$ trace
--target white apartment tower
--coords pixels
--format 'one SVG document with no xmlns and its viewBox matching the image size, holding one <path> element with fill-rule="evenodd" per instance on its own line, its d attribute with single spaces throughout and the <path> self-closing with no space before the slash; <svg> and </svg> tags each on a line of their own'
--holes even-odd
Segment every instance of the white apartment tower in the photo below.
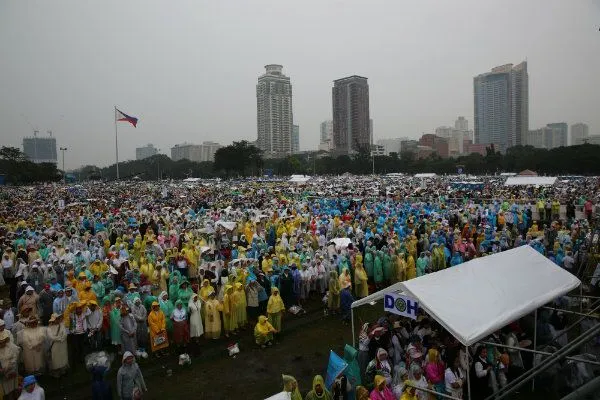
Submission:
<svg viewBox="0 0 600 400">
<path fill-rule="evenodd" d="M 292 137 L 293 123 L 292 100 L 292 88 L 289 77 L 283 75 L 281 65 L 272 64 L 264 66 L 267 72 L 258 78 L 258 83 L 256 87 L 257 107 L 257 147 L 263 151 L 263 157 L 272 158 L 284 157 L 292 153 Z"/>
</svg>

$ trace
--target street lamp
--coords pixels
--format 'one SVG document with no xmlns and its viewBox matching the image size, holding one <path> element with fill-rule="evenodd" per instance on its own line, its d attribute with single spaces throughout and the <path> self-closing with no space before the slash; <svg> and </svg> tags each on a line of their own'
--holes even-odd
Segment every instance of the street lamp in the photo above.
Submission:
<svg viewBox="0 0 600 400">
<path fill-rule="evenodd" d="M 63 180 L 64 184 L 66 184 L 66 180 L 65 163 L 64 159 L 65 155 L 65 151 L 68 149 L 65 147 L 60 147 L 60 151 L 62 152 L 62 162 Z"/>
</svg>

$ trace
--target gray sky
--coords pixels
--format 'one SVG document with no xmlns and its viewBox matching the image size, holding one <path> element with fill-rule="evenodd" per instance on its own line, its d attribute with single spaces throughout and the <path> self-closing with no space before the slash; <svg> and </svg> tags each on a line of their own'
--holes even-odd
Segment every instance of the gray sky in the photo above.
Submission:
<svg viewBox="0 0 600 400">
<path fill-rule="evenodd" d="M 119 125 L 120 160 L 135 159 L 135 147 L 151 142 L 168 155 L 173 144 L 209 140 L 227 144 L 234 140 L 256 140 L 256 81 L 267 63 L 280 63 L 292 81 L 294 121 L 300 125 L 301 149 L 314 149 L 318 146 L 319 122 L 331 118 L 331 81 L 354 73 L 368 77 L 375 139 L 405 136 L 416 138 L 442 125 L 452 125 L 459 114 L 467 117 L 472 128 L 473 102 L 472 77 L 498 65 L 528 60 L 530 83 L 530 130 L 552 122 L 588 122 L 591 134 L 600 134 L 600 0 L 416 0 L 305 0 L 301 1 L 223 0 L 179 0 L 175 2 L 147 0 L 59 1 L 1 0 L 0 9 L 0 144 L 21 147 L 22 137 L 33 134 L 30 123 L 42 132 L 53 130 L 59 146 L 67 146 L 66 168 L 88 164 L 105 165 L 114 163 L 114 137 L 113 106 L 140 119 L 137 130 L 125 123 Z"/>
</svg>

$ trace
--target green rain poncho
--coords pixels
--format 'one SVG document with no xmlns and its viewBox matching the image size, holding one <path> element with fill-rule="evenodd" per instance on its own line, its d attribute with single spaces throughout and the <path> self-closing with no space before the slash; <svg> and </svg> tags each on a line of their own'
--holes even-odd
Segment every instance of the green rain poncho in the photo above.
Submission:
<svg viewBox="0 0 600 400">
<path fill-rule="evenodd" d="M 323 377 L 320 375 L 316 375 L 313 380 L 312 389 L 306 396 L 304 400 L 333 400 L 332 394 L 326 389 Z M 316 387 L 319 385 L 321 389 L 321 395 L 317 395 L 317 391 Z"/>
<path fill-rule="evenodd" d="M 382 255 L 383 269 L 383 277 L 385 281 L 390 281 L 392 277 L 393 273 L 393 269 L 390 255 L 384 247 L 384 250 Z"/>
<path fill-rule="evenodd" d="M 373 279 L 373 274 L 374 264 L 372 250 L 369 248 L 367 248 L 365 254 L 366 252 L 364 259 L 364 267 L 366 271 L 367 275 L 369 279 Z"/>
<path fill-rule="evenodd" d="M 121 317 L 120 308 L 114 306 L 110 312 L 110 329 L 111 341 L 113 345 L 121 344 L 121 334 L 120 323 Z"/>
<path fill-rule="evenodd" d="M 344 372 L 347 378 L 348 382 L 352 387 L 352 393 L 354 393 L 356 386 L 360 385 L 362 384 L 361 380 L 360 369 L 359 364 L 357 359 L 358 351 L 353 347 L 347 344 L 346 343 L 344 350 L 344 359 L 348 365 Z"/>
<path fill-rule="evenodd" d="M 179 276 L 176 276 L 174 272 L 169 281 L 169 293 L 168 291 L 169 299 L 173 302 L 174 302 L 178 299 L 179 289 L 179 284 L 180 280 Z"/>
<path fill-rule="evenodd" d="M 378 284 L 382 282 L 383 280 L 383 269 L 382 256 L 382 252 L 380 251 L 379 250 L 376 254 L 374 261 L 373 274 L 375 283 Z"/>
<path fill-rule="evenodd" d="M 421 256 L 417 259 L 416 264 L 416 276 L 419 277 L 425 275 L 427 266 L 427 260 L 425 257 L 424 253 L 421 253 Z"/>
<path fill-rule="evenodd" d="M 286 392 L 291 393 L 290 398 L 292 400 L 302 400 L 302 397 L 298 388 L 298 385 L 296 380 L 293 376 L 287 375 L 282 375 L 283 382 L 284 384 L 283 391 Z"/>
<path fill-rule="evenodd" d="M 174 310 L 174 306 L 173 302 L 169 299 L 163 300 L 164 295 L 168 295 L 164 290 L 159 296 L 159 303 L 161 311 L 164 313 L 166 321 L 166 328 L 168 333 L 171 333 L 173 329 L 173 324 L 171 318 L 170 318 Z"/>
<path fill-rule="evenodd" d="M 188 281 L 187 280 L 183 280 L 180 285 L 177 296 L 177 300 L 181 300 L 183 307 L 186 311 L 187 314 L 188 308 L 188 304 L 190 299 L 193 294 L 193 292 Z M 186 288 L 181 287 L 185 284 L 186 284 Z"/>
</svg>

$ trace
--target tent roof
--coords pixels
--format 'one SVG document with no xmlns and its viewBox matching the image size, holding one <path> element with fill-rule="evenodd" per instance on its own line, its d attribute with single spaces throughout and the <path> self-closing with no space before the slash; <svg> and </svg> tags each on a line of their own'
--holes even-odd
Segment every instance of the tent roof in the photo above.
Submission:
<svg viewBox="0 0 600 400">
<path fill-rule="evenodd" d="M 508 177 L 505 183 L 505 186 L 515 186 L 519 185 L 528 186 L 537 186 L 535 185 L 544 186 L 550 186 L 554 184 L 557 179 L 556 177 L 551 177 L 529 176 L 512 176 Z"/>
<path fill-rule="evenodd" d="M 352 308 L 383 298 L 385 293 L 401 291 L 419 301 L 419 306 L 437 321 L 464 345 L 469 346 L 499 329 L 520 318 L 558 297 L 581 285 L 579 279 L 559 267 L 529 246 L 524 246 L 490 256 L 475 259 L 464 264 L 393 285 L 385 289 L 353 303 Z"/>
</svg>

